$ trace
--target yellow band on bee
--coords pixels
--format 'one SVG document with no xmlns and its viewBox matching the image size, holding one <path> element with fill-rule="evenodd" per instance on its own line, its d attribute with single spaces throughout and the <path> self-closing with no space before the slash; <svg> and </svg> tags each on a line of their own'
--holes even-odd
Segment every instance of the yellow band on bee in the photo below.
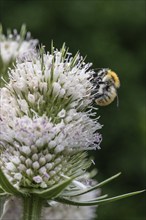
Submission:
<svg viewBox="0 0 146 220">
<path fill-rule="evenodd" d="M 111 79 L 113 79 L 115 83 L 115 87 L 118 88 L 120 87 L 120 82 L 119 78 L 116 73 L 111 70 L 108 70 L 107 75 L 109 75 L 109 76 L 113 78 Z"/>
</svg>

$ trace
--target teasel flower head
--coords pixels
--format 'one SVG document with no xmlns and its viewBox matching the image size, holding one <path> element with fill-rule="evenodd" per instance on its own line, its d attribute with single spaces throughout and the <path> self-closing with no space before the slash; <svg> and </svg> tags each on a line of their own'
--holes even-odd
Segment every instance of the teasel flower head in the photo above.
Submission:
<svg viewBox="0 0 146 220">
<path fill-rule="evenodd" d="M 88 69 L 92 64 L 85 64 L 83 58 L 77 53 L 74 58 L 67 51 L 64 44 L 60 51 L 56 50 L 52 47 L 52 52 L 47 54 L 41 49 L 40 53 L 28 59 L 23 60 L 17 60 L 15 68 L 9 70 L 9 82 L 1 90 L 1 131 L 0 135 L 1 147 L 1 166 L 4 173 L 11 183 L 18 189 L 22 187 L 47 189 L 69 178 L 76 178 L 82 175 L 90 165 L 91 161 L 86 158 L 87 154 L 86 151 L 99 148 L 101 140 L 101 135 L 97 132 L 102 126 L 94 119 L 91 106 L 93 101 L 91 95 L 93 88 L 90 79 L 93 71 Z"/>
<path fill-rule="evenodd" d="M 4 34 L 2 28 L 2 24 L 0 27 L 0 69 L 1 75 L 5 80 L 9 80 L 8 79 L 7 71 L 9 67 L 13 68 L 13 64 L 14 65 L 17 58 L 19 58 L 21 59 L 27 55 L 33 53 L 35 53 L 36 47 L 37 43 L 38 45 L 38 40 L 36 39 L 32 39 L 31 37 L 31 33 L 26 31 L 26 27 L 27 26 L 23 25 L 22 26 L 19 34 L 15 28 L 13 31 L 9 30 L 7 30 L 7 35 Z M 1 84 L 2 84 L 1 87 L 3 86 L 2 81 Z"/>
</svg>

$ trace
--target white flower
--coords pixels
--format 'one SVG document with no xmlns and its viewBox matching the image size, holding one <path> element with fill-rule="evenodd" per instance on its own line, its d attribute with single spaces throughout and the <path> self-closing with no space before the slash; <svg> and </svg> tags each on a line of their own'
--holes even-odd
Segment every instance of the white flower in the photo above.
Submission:
<svg viewBox="0 0 146 220">
<path fill-rule="evenodd" d="M 19 56 L 23 56 L 23 54 L 28 53 L 31 51 L 29 50 L 35 49 L 36 45 L 38 44 L 38 40 L 31 39 L 31 37 L 30 32 L 26 33 L 26 31 L 25 26 L 22 26 L 20 33 L 19 35 L 17 32 L 17 30 L 14 30 L 13 33 L 9 33 L 6 37 L 1 30 L 0 37 L 0 52 L 1 58 L 4 63 L 9 63 L 13 60 L 14 60 Z M 26 34 L 26 38 L 25 36 Z"/>
<path fill-rule="evenodd" d="M 9 71 L 9 82 L 6 87 L 1 89 L 2 98 L 1 105 L 2 113 L 0 123 L 1 162 L 3 171 L 12 184 L 19 188 L 21 187 L 48 188 L 65 180 L 70 177 L 78 177 L 82 175 L 90 165 L 91 161 L 86 158 L 86 151 L 99 148 L 101 140 L 101 135 L 97 132 L 102 126 L 94 119 L 92 119 L 93 113 L 91 108 L 93 100 L 93 87 L 90 79 L 93 73 L 89 68 L 92 64 L 85 64 L 82 57 L 78 54 L 74 57 L 67 53 L 64 46 L 59 50 L 54 50 L 52 54 L 40 54 L 22 62 L 17 62 L 15 68 Z"/>
<path fill-rule="evenodd" d="M 27 56 L 27 60 L 31 53 L 32 54 L 36 53 L 35 50 L 37 43 L 38 45 L 38 40 L 34 39 L 31 39 L 30 31 L 26 33 L 26 29 L 24 25 L 23 24 L 19 35 L 17 32 L 17 30 L 13 30 L 12 34 L 10 31 L 6 36 L 5 36 L 2 31 L 2 27 L 0 27 L 0 64 L 1 62 L 0 69 L 1 73 L 4 78 L 7 79 L 7 69 L 10 67 L 12 67 L 12 63 L 16 61 L 16 58 L 19 58 L 19 60 L 24 60 Z"/>
<path fill-rule="evenodd" d="M 99 134 L 94 133 L 100 126 L 86 116 L 85 113 L 76 113 L 79 114 L 79 119 L 73 120 L 66 124 L 63 120 L 59 124 L 54 124 L 48 120 L 48 118 L 43 116 L 31 119 L 27 115 L 20 118 L 14 118 L 10 128 L 7 124 L 1 122 L 1 126 L 0 139 L 5 149 L 1 156 L 1 160 L 3 164 L 2 167 L 6 174 L 12 178 L 11 180 L 13 184 L 17 183 L 18 185 L 33 185 L 37 187 L 39 183 L 41 187 L 44 182 L 46 187 L 52 185 L 52 175 L 53 177 L 53 182 L 57 183 L 63 180 L 62 173 L 70 177 L 79 175 L 78 172 L 81 174 L 83 173 L 87 166 L 84 160 L 87 154 L 81 153 L 85 150 L 91 149 L 95 149 L 97 144 L 97 138 L 100 138 Z M 21 174 L 23 177 L 20 179 L 15 179 L 16 174 Z M 80 167 L 77 161 L 82 157 L 83 161 L 80 161 Z M 39 180 L 38 179 L 38 174 L 40 175 Z M 101 143 L 99 139 L 98 144 Z M 25 182 L 27 178 L 27 184 Z M 24 171 L 26 172 L 24 176 Z M 23 165 L 23 170 L 22 167 L 22 163 Z M 31 170 L 31 172 L 27 170 Z"/>
<path fill-rule="evenodd" d="M 16 64 L 16 68 L 9 72 L 11 80 L 9 86 L 9 90 L 14 93 L 15 91 L 17 94 L 17 98 L 21 104 L 23 98 L 23 93 L 25 93 L 25 98 L 28 103 L 28 111 L 30 111 L 29 104 L 31 105 L 32 109 L 38 112 L 41 105 L 44 105 L 44 112 L 48 109 L 53 112 L 57 110 L 59 114 L 59 109 L 54 109 L 60 104 L 62 104 L 61 109 L 62 110 L 64 106 L 68 105 L 69 108 L 78 106 L 78 108 L 86 107 L 92 103 L 91 92 L 93 88 L 89 78 L 94 71 L 87 70 L 90 66 L 90 64 L 79 66 L 76 64 L 72 68 L 72 58 L 68 62 L 68 57 L 66 61 L 62 59 L 58 64 L 58 53 L 61 57 L 61 52 L 55 51 L 53 60 L 49 59 L 52 58 L 52 54 L 43 55 L 43 64 L 41 59 L 35 58 L 31 61 Z M 76 63 L 80 60 L 81 58 L 76 59 Z"/>
<path fill-rule="evenodd" d="M 9 90 L 7 88 L 3 87 L 4 88 L 0 88 L 0 118 L 1 120 L 5 120 L 5 123 L 12 122 L 14 117 L 16 117 L 17 113 L 17 107 L 15 98 L 13 98 L 10 94 Z"/>
</svg>

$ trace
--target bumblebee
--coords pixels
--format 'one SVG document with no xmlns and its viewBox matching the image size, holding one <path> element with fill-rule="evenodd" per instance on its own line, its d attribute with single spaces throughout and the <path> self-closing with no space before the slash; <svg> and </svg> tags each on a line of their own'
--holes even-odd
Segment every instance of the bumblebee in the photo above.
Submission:
<svg viewBox="0 0 146 220">
<path fill-rule="evenodd" d="M 116 97 L 117 97 L 117 106 L 118 104 L 118 97 L 117 90 L 120 86 L 120 82 L 119 78 L 116 73 L 111 70 L 107 68 L 103 68 L 105 69 L 100 69 L 97 73 L 93 80 L 93 84 L 95 87 L 95 93 L 94 95 L 96 104 L 100 106 L 104 106 L 108 105 L 113 102 Z"/>
</svg>

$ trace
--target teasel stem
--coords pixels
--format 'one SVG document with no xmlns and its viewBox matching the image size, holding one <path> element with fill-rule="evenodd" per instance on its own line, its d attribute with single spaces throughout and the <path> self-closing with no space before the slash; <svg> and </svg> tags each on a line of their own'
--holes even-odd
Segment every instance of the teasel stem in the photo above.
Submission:
<svg viewBox="0 0 146 220">
<path fill-rule="evenodd" d="M 42 200 L 39 196 L 38 198 L 38 195 L 32 194 L 23 198 L 23 207 L 24 205 L 23 212 L 23 218 L 21 219 L 26 220 L 40 220 L 41 214 L 42 209 L 43 199 Z"/>
</svg>

